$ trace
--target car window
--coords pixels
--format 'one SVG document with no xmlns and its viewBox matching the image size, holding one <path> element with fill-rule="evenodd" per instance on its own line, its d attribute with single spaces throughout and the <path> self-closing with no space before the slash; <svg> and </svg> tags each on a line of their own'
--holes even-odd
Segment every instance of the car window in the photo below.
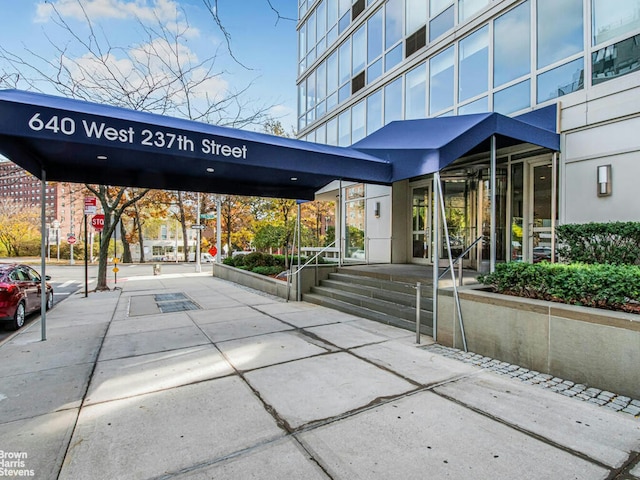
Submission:
<svg viewBox="0 0 640 480">
<path fill-rule="evenodd" d="M 35 270 L 29 267 L 25 267 L 24 266 L 23 271 L 28 278 L 32 281 L 38 282 L 42 281 L 40 275 Z"/>
<path fill-rule="evenodd" d="M 12 280 L 19 281 L 26 281 L 30 280 L 28 276 L 22 269 L 18 268 L 17 268 L 12 272 L 11 276 Z"/>
<path fill-rule="evenodd" d="M 18 270 L 12 270 L 9 275 L 9 279 L 12 281 L 20 281 L 22 280 L 20 275 L 19 274 Z"/>
</svg>

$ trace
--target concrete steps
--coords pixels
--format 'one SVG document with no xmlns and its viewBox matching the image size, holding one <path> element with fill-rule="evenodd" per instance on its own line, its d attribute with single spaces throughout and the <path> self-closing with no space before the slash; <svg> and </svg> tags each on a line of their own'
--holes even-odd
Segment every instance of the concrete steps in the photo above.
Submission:
<svg viewBox="0 0 640 480">
<path fill-rule="evenodd" d="M 303 295 L 303 300 L 347 313 L 409 330 L 415 332 L 416 326 L 416 284 L 402 279 L 388 277 L 383 275 L 351 270 L 347 267 L 338 269 L 338 272 L 330 274 L 328 279 L 321 281 L 319 286 L 312 287 L 311 292 Z M 421 333 L 432 336 L 432 294 L 430 284 L 422 284 L 421 301 Z"/>
</svg>

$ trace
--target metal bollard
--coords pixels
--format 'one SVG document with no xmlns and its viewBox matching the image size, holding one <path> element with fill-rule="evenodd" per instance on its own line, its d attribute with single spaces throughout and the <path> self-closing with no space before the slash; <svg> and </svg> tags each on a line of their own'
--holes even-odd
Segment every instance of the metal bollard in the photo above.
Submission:
<svg viewBox="0 0 640 480">
<path fill-rule="evenodd" d="M 421 321 L 420 317 L 421 305 L 421 282 L 417 282 L 416 287 L 416 343 L 420 345 L 420 325 Z"/>
</svg>

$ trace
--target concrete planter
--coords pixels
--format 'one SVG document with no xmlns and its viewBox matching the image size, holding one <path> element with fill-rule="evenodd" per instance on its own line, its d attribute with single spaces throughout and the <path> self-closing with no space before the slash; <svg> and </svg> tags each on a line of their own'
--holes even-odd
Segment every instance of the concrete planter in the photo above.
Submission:
<svg viewBox="0 0 640 480">
<path fill-rule="evenodd" d="M 220 278 L 257 290 L 285 299 L 296 301 L 297 297 L 297 287 L 298 283 L 295 274 L 292 279 L 291 286 L 288 286 L 287 281 L 279 280 L 269 277 L 222 264 L 213 263 L 213 276 Z M 329 273 L 336 270 L 336 265 L 322 265 L 318 266 L 309 266 L 302 271 L 301 284 L 301 292 L 304 293 L 308 292 L 312 286 L 317 284 L 319 280 L 328 278 Z"/>
<path fill-rule="evenodd" d="M 502 295 L 471 288 L 462 288 L 459 293 L 468 349 L 473 352 L 562 378 L 635 398 L 640 397 L 640 315 L 617 312 Z M 438 298 L 437 342 L 443 345 L 463 349 L 462 340 L 452 289 L 441 289 Z"/>
</svg>

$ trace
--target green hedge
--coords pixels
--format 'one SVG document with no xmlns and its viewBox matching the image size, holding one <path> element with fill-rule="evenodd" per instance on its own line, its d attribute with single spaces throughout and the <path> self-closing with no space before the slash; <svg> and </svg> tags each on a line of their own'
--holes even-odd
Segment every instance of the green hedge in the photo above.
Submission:
<svg viewBox="0 0 640 480">
<path fill-rule="evenodd" d="M 497 264 L 494 273 L 479 276 L 478 280 L 483 284 L 491 286 L 493 290 L 499 293 L 578 305 L 640 313 L 640 267 L 628 265 L 592 264 L 553 264 L 545 262 L 534 264 L 519 262 Z"/>
<path fill-rule="evenodd" d="M 607 223 L 569 224 L 558 226 L 556 230 L 558 245 L 558 252 L 561 259 L 568 263 L 605 263 L 619 265 L 640 265 L 640 222 L 611 222 Z"/>
<path fill-rule="evenodd" d="M 247 254 L 239 255 L 232 257 L 228 257 L 223 260 L 223 264 L 263 275 L 275 275 L 285 270 L 285 255 L 275 255 L 258 252 L 253 252 Z M 306 257 L 300 256 L 300 263 L 303 264 L 307 261 Z M 293 264 L 297 266 L 298 260 L 297 256 L 293 256 Z M 318 257 L 318 263 L 324 263 L 324 259 Z M 289 259 L 290 263 L 292 259 L 290 255 Z"/>
</svg>

